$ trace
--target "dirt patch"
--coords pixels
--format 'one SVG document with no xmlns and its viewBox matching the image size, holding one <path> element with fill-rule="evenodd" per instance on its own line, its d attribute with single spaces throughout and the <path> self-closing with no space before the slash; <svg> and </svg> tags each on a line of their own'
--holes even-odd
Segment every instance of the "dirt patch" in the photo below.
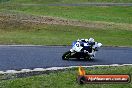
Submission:
<svg viewBox="0 0 132 88">
<path fill-rule="evenodd" d="M 15 21 L 21 24 L 21 23 L 26 24 L 26 23 L 39 24 L 53 24 L 64 25 L 79 26 L 91 28 L 102 29 L 114 29 L 112 28 L 127 30 L 132 30 L 132 24 L 120 23 L 104 22 L 100 21 L 102 22 L 98 21 L 92 21 L 86 22 L 75 20 L 70 20 L 59 18 L 44 16 L 36 16 L 32 15 L 18 14 L 8 14 L 0 13 L 0 22 L 2 25 L 2 22 L 6 22 L 9 21 L 7 22 L 11 21 L 12 24 L 14 20 Z M 15 25 L 17 25 L 16 23 Z"/>
</svg>

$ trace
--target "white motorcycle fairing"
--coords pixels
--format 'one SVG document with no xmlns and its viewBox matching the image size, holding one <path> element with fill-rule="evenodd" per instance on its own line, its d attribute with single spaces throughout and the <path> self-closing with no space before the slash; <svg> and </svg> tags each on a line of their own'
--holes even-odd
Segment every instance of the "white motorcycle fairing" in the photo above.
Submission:
<svg viewBox="0 0 132 88">
<path fill-rule="evenodd" d="M 72 48 L 72 49 L 69 50 L 72 52 L 80 52 L 83 48 L 78 41 Z"/>
</svg>

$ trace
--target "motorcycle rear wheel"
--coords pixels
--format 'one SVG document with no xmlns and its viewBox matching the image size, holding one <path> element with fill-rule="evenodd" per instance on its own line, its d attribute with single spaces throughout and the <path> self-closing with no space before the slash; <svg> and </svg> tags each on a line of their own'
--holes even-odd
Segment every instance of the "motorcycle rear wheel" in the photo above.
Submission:
<svg viewBox="0 0 132 88">
<path fill-rule="evenodd" d="M 63 60 L 68 60 L 70 58 L 71 54 L 71 53 L 72 52 L 68 51 L 64 53 L 62 57 Z"/>
</svg>

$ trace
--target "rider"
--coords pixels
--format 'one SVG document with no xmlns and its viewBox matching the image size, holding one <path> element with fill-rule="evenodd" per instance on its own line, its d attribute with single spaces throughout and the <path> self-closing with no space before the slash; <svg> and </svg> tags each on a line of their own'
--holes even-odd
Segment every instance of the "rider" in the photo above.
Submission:
<svg viewBox="0 0 132 88">
<path fill-rule="evenodd" d="M 91 59 L 95 57 L 95 54 L 97 50 L 98 52 L 98 48 L 103 45 L 100 43 L 100 44 L 96 42 L 95 42 L 94 38 L 90 38 L 88 39 L 81 39 L 79 40 L 78 38 L 77 43 L 78 41 L 83 48 L 81 51 L 87 53 L 91 56 Z"/>
<path fill-rule="evenodd" d="M 91 57 L 92 58 L 96 57 L 95 56 L 95 47 L 97 43 L 98 42 L 95 42 L 94 38 L 89 38 L 88 42 L 89 42 L 90 47 L 91 45 L 91 52 L 89 54 Z"/>
<path fill-rule="evenodd" d="M 95 42 L 93 38 L 89 38 L 89 44 L 90 44 L 92 48 L 92 52 L 88 54 L 91 55 L 91 58 L 94 58 L 96 53 L 97 50 L 98 52 L 98 48 L 102 46 L 102 44 L 97 42 Z"/>
<path fill-rule="evenodd" d="M 77 42 L 81 43 L 80 44 L 84 49 L 85 50 L 86 50 L 90 47 L 92 47 L 96 45 L 98 43 L 94 41 L 94 38 L 90 38 L 88 39 L 81 39 L 79 40 L 78 38 Z"/>
<path fill-rule="evenodd" d="M 94 38 L 90 38 L 88 39 L 83 39 L 79 40 L 80 43 L 83 48 L 82 51 L 86 52 L 92 57 L 90 58 L 94 58 L 95 54 L 95 50 L 94 50 L 97 43 L 97 42 L 94 41 Z"/>
<path fill-rule="evenodd" d="M 81 39 L 79 40 L 78 38 L 77 42 L 81 43 L 79 44 L 84 48 L 80 51 L 85 52 L 92 52 L 91 47 L 90 43 L 89 45 L 89 40 L 87 39 Z"/>
</svg>

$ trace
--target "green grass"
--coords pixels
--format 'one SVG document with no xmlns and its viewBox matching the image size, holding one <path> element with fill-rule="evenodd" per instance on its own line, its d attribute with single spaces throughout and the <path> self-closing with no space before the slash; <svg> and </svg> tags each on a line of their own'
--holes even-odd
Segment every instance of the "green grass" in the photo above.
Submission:
<svg viewBox="0 0 132 88">
<path fill-rule="evenodd" d="M 0 2 L 11 1 L 9 2 L 16 3 L 39 3 L 43 4 L 41 3 L 45 4 L 56 3 L 80 3 L 93 2 L 119 2 L 117 3 L 122 2 L 126 2 L 124 3 L 128 2 L 132 2 L 131 0 L 0 0 Z"/>
<path fill-rule="evenodd" d="M 132 15 L 132 7 L 120 7 L 122 6 L 116 7 L 90 7 L 80 6 L 82 7 L 62 6 L 59 7 L 55 6 L 26 6 L 12 5 L 6 6 L 5 4 L 2 6 L 0 6 L 0 11 L 5 13 L 16 12 L 23 14 L 23 13 L 28 15 L 32 14 L 40 16 L 50 16 L 63 18 L 71 20 L 72 19 L 90 22 L 90 23 L 99 21 L 101 23 L 111 23 L 111 22 L 116 25 L 116 24 L 121 23 L 120 25 L 124 25 L 124 27 L 123 28 L 119 27 L 115 27 L 111 28 L 107 27 L 101 28 L 97 27 L 93 28 L 79 27 L 70 26 L 54 25 L 39 25 L 37 26 L 33 24 L 29 24 L 25 25 L 18 22 L 15 23 L 11 22 L 13 24 L 11 24 L 7 22 L 9 24 L 1 23 L 0 26 L 0 44 L 21 44 L 50 45 L 70 45 L 72 41 L 73 41 L 79 38 L 85 38 L 94 37 L 96 41 L 103 43 L 103 45 L 123 46 L 132 46 L 132 31 L 130 30 L 125 30 L 128 28 L 124 28 L 128 25 L 129 25 L 129 29 L 131 29 L 132 18 L 131 13 Z M 4 28 L 3 25 L 7 25 Z"/>
<path fill-rule="evenodd" d="M 84 21 L 99 21 L 108 22 L 123 23 L 127 23 L 131 24 L 132 22 L 132 15 L 131 17 L 132 11 L 132 7 L 113 7 L 115 6 L 111 7 L 96 7 L 78 6 L 80 7 L 72 6 L 21 6 L 17 5 L 15 6 L 9 6 L 1 7 L 1 11 L 5 10 L 4 11 L 4 12 L 7 11 L 19 12 L 29 14 L 31 14 L 45 16 L 50 16 L 63 18 L 68 19 L 72 19 Z"/>
<path fill-rule="evenodd" d="M 26 78 L 16 78 L 16 79 L 0 81 L 0 87 L 3 88 L 131 88 L 132 86 L 132 82 L 125 84 L 121 83 L 117 84 L 91 84 L 79 85 L 76 81 L 77 76 L 78 72 L 78 69 L 76 68 L 72 69 L 68 69 L 64 71 L 52 72 L 48 74 L 38 75 L 40 76 L 34 76 Z M 131 77 L 132 79 L 132 66 L 123 66 L 121 67 L 97 67 L 89 68 L 85 68 L 87 74 L 129 74 Z"/>
<path fill-rule="evenodd" d="M 3 24 L 0 24 L 0 44 L 26 44 L 43 45 L 71 45 L 72 41 L 76 40 L 79 38 L 87 38 L 92 37 L 96 39 L 94 40 L 101 42 L 103 45 L 107 46 L 111 45 L 116 46 L 132 46 L 132 31 L 130 30 L 115 29 L 111 29 L 107 28 L 108 29 L 90 28 L 83 27 L 71 26 L 53 25 L 48 25 L 44 24 L 42 25 L 34 24 L 28 23 L 30 24 L 23 24 L 18 22 L 16 23 L 11 22 L 10 25 L 8 22 L 6 23 L 3 22 Z"/>
</svg>

